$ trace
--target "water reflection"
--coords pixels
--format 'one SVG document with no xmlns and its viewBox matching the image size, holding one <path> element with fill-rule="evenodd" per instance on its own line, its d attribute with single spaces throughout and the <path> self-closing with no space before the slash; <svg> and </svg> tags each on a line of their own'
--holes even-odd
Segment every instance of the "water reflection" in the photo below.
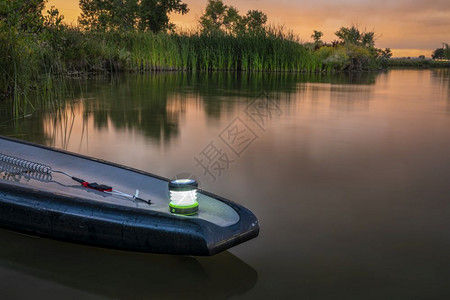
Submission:
<svg viewBox="0 0 450 300">
<path fill-rule="evenodd" d="M 55 285 L 62 285 L 66 287 L 60 295 L 63 299 L 74 298 L 81 292 L 117 299 L 129 299 L 194 298 L 203 295 L 211 299 L 227 299 L 232 296 L 246 293 L 253 288 L 257 280 L 257 274 L 255 270 L 227 251 L 214 257 L 195 258 L 183 256 L 155 255 L 109 250 L 61 242 L 40 238 L 32 237 L 11 232 L 0 230 L 0 239 L 3 245 L 9 246 L 0 248 L 0 277 L 5 278 L 5 274 L 14 273 L 14 282 L 9 281 L 1 283 L 3 297 L 10 291 L 15 291 L 16 296 L 22 298 L 39 298 L 44 295 L 47 299 L 58 299 L 58 289 L 53 290 Z M 42 294 L 36 294 L 36 290 L 29 290 L 23 287 L 21 279 L 29 280 L 33 278 L 39 278 L 39 283 Z"/>
<path fill-rule="evenodd" d="M 110 81 L 99 78 L 76 84 L 82 87 L 73 101 L 60 111 L 39 110 L 21 122 L 0 124 L 1 133 L 97 157 L 169 177 L 182 171 L 198 175 L 203 187 L 250 208 L 262 222 L 260 237 L 229 250 L 258 271 L 256 284 L 243 281 L 248 291 L 243 297 L 255 298 L 368 298 L 386 298 L 387 294 L 399 298 L 441 298 L 449 293 L 448 281 L 450 268 L 448 231 L 449 225 L 450 163 L 449 70 L 395 70 L 386 73 L 334 74 L 235 74 L 231 73 L 197 74 L 174 73 L 128 76 Z M 258 137 L 241 156 L 229 157 L 236 162 L 215 182 L 208 181 L 192 159 L 213 140 L 226 149 L 219 136 L 238 115 L 246 123 L 246 106 L 262 91 L 266 92 L 283 112 L 268 123 L 264 130 L 255 131 Z M 168 279 L 171 275 L 163 270 L 178 270 L 205 284 L 211 284 L 204 276 L 207 271 L 203 260 L 182 259 L 173 264 L 174 257 L 168 257 L 159 262 L 150 254 L 147 265 L 152 265 Z M 114 267 L 99 262 L 105 250 L 89 250 L 89 262 L 112 273 L 128 262 L 121 254 L 104 254 Z M 133 279 L 144 287 L 144 279 L 153 276 L 152 271 L 138 263 L 148 261 L 144 256 L 134 254 L 129 257 L 136 274 L 124 267 Z M 88 282 L 67 284 L 110 297 L 106 290 L 114 290 L 105 280 L 87 276 L 94 286 L 98 279 L 105 288 L 90 288 Z M 45 247 L 40 256 L 62 256 L 65 251 L 74 256 L 86 252 L 85 247 L 66 245 L 61 252 Z M 38 258 L 51 265 L 50 272 L 62 278 L 69 276 L 55 267 L 54 258 Z M 9 254 L 2 265 L 8 279 L 14 271 Z M 238 265 L 238 271 L 223 281 L 232 280 L 240 271 L 256 281 L 255 274 Z M 49 270 L 43 266 L 22 258 L 24 268 Z M 125 290 L 134 296 L 132 281 L 125 278 Z M 233 264 L 233 259 L 220 259 L 211 265 Z M 0 103 L 2 118 L 7 118 L 7 102 Z M 117 283 L 120 279 L 108 274 L 109 281 Z M 77 275 L 74 266 L 61 265 Z M 24 241 L 22 248 L 34 244 Z M 92 267 L 87 269 L 100 277 Z M 87 264 L 75 259 L 82 267 Z M 150 292 L 139 286 L 142 293 Z M 12 242 L 6 237 L 5 245 Z"/>
<path fill-rule="evenodd" d="M 302 99 L 307 99 L 313 104 L 317 105 L 328 104 L 330 110 L 345 111 L 361 111 L 368 110 L 370 101 L 374 87 L 370 85 L 353 85 L 335 84 L 313 83 L 304 83 L 299 87 L 304 91 L 304 95 L 302 95 Z"/>
<path fill-rule="evenodd" d="M 13 125 L 10 121 L 11 103 L 1 103 L 0 117 L 5 121 L 0 126 L 0 130 L 5 134 L 67 149 L 74 131 L 81 145 L 91 131 L 106 132 L 112 130 L 126 132 L 138 132 L 148 138 L 165 144 L 179 135 L 179 128 L 188 108 L 203 110 L 209 123 L 213 123 L 220 119 L 224 112 L 229 113 L 234 111 L 237 104 L 250 101 L 263 91 L 275 99 L 284 99 L 290 103 L 291 95 L 301 94 L 310 91 L 313 98 L 324 98 L 323 92 L 327 93 L 331 106 L 350 109 L 363 109 L 368 106 L 367 96 L 361 97 L 362 93 L 370 93 L 370 86 L 374 84 L 379 73 L 319 74 L 301 74 L 281 73 L 277 74 L 259 73 L 246 74 L 225 72 L 209 73 L 168 73 L 137 75 L 123 75 L 111 78 L 101 77 L 69 81 L 60 84 L 69 87 L 70 95 L 66 100 L 60 99 L 58 105 L 40 105 L 31 115 Z"/>
<path fill-rule="evenodd" d="M 439 69 L 437 70 L 433 70 L 431 77 L 433 81 L 435 81 L 438 88 L 439 93 L 438 94 L 439 100 L 446 104 L 446 111 L 449 116 L 450 114 L 450 69 Z"/>
</svg>

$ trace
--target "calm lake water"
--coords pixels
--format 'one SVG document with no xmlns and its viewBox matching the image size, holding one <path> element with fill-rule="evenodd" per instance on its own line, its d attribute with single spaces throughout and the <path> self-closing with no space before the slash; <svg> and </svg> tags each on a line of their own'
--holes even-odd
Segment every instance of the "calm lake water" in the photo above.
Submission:
<svg viewBox="0 0 450 300">
<path fill-rule="evenodd" d="M 72 96 L 44 105 L 35 105 L 30 116 L 15 122 L 10 120 L 11 102 L 0 103 L 0 134 L 14 137 L 116 162 L 170 178 L 180 172 L 190 172 L 200 179 L 201 187 L 246 206 L 256 214 L 261 224 L 260 237 L 213 257 L 190 257 L 131 253 L 84 246 L 27 236 L 0 230 L 0 298 L 95 299 L 205 298 L 216 299 L 234 298 L 251 299 L 270 298 L 325 299 L 442 299 L 450 296 L 450 70 L 393 70 L 383 73 L 326 75 L 254 74 L 249 75 L 228 73 L 198 74 L 171 73 L 74 80 L 64 84 Z M 221 156 L 221 161 L 209 162 L 206 155 L 212 151 Z"/>
</svg>

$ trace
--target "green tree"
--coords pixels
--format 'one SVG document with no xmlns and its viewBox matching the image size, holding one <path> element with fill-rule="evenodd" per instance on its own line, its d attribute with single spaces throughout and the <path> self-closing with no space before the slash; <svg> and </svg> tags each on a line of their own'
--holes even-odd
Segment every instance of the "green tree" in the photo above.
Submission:
<svg viewBox="0 0 450 300">
<path fill-rule="evenodd" d="M 188 12 L 187 4 L 182 3 L 181 0 L 80 0 L 81 14 L 79 18 L 79 22 L 85 29 L 89 30 L 112 31 L 137 29 L 156 32 L 172 28 L 174 26 L 169 21 L 168 15 L 173 12 L 184 14 Z"/>
<path fill-rule="evenodd" d="M 159 32 L 168 29 L 174 28 L 174 24 L 169 22 L 169 14 L 174 12 L 179 13 L 183 15 L 189 12 L 187 4 L 181 2 L 181 0 L 142 0 L 138 2 L 139 9 L 138 12 L 138 29 L 146 31 Z"/>
<path fill-rule="evenodd" d="M 261 11 L 255 10 L 249 10 L 246 15 L 246 16 L 242 18 L 243 22 L 245 25 L 246 30 L 251 33 L 255 33 L 260 32 L 265 30 L 264 27 L 267 21 L 267 15 Z"/>
<path fill-rule="evenodd" d="M 30 82 L 35 79 L 40 67 L 40 63 L 42 58 L 41 51 L 45 44 L 42 41 L 42 33 L 44 29 L 44 19 L 42 12 L 46 4 L 46 0 L 0 0 L 0 96 L 9 94 L 13 94 L 16 100 L 19 95 L 25 95 L 30 86 Z"/>
<path fill-rule="evenodd" d="M 443 48 L 438 48 L 433 52 L 432 57 L 434 59 L 450 59 L 450 49 L 448 44 L 446 43 L 444 43 L 443 46 Z"/>
<path fill-rule="evenodd" d="M 83 27 L 88 30 L 112 31 L 121 30 L 128 30 L 134 28 L 136 22 L 138 5 L 137 4 L 137 0 L 80 0 L 79 5 L 81 10 L 81 14 L 78 20 Z"/>
<path fill-rule="evenodd" d="M 386 59 L 388 59 L 392 57 L 392 53 L 390 48 L 385 48 L 384 50 L 380 49 L 378 49 L 378 53 L 379 57 Z"/>
<path fill-rule="evenodd" d="M 374 32 L 362 32 L 355 26 L 353 26 L 349 28 L 347 27 L 342 27 L 334 34 L 345 44 L 350 44 L 359 45 L 365 47 L 374 47 L 375 43 L 375 36 Z"/>
<path fill-rule="evenodd" d="M 432 55 L 432 59 L 444 59 L 445 55 L 444 48 L 438 48 L 436 49 L 435 49 Z"/>
<path fill-rule="evenodd" d="M 58 9 L 53 6 L 52 5 L 48 11 L 47 9 L 47 13 L 45 17 L 44 15 L 44 27 L 47 28 L 57 29 L 60 30 L 65 28 L 64 24 L 62 22 L 64 18 L 64 16 L 60 14 Z"/>
<path fill-rule="evenodd" d="M 209 0 L 204 13 L 200 18 L 200 21 L 199 21 L 202 31 L 206 33 L 210 33 L 220 31 L 224 25 L 229 7 L 224 4 L 221 0 Z M 238 12 L 233 8 L 232 13 Z"/>
<path fill-rule="evenodd" d="M 47 0 L 0 0 L 0 22 L 10 28 L 14 28 L 22 32 L 26 32 L 35 33 L 40 32 L 43 28 L 44 22 L 44 18 L 42 14 L 42 10 L 44 9 Z"/>
<path fill-rule="evenodd" d="M 361 38 L 361 35 L 359 29 L 354 26 L 350 27 L 352 28 L 342 27 L 334 34 L 343 42 L 346 43 L 358 44 Z"/>
<path fill-rule="evenodd" d="M 321 37 L 322 39 L 323 33 L 323 32 L 315 30 L 314 29 L 312 36 L 311 34 L 311 38 L 315 41 L 314 42 L 316 45 L 321 44 L 322 44 Z"/>
<path fill-rule="evenodd" d="M 238 10 L 234 7 L 232 6 L 228 6 L 223 22 L 223 26 L 225 27 L 225 31 L 228 33 L 234 33 L 242 30 L 242 18 L 239 14 Z"/>
<path fill-rule="evenodd" d="M 314 41 L 314 50 L 317 50 L 324 46 L 324 44 L 321 39 L 323 35 L 324 34 L 320 31 L 314 30 L 312 35 L 311 36 L 311 37 Z"/>
<path fill-rule="evenodd" d="M 267 15 L 260 11 L 256 10 L 249 10 L 245 16 L 241 16 L 236 8 L 232 6 L 225 5 L 222 0 L 209 0 L 204 13 L 200 18 L 199 22 L 202 33 L 224 32 L 230 34 L 239 34 L 247 32 L 254 33 L 263 31 L 267 20 Z"/>
<path fill-rule="evenodd" d="M 374 34 L 374 32 L 366 32 L 361 34 L 361 45 L 364 47 L 374 47 L 375 43 Z"/>
<path fill-rule="evenodd" d="M 450 59 L 450 49 L 448 44 L 446 43 L 444 43 L 444 58 L 446 59 Z"/>
</svg>

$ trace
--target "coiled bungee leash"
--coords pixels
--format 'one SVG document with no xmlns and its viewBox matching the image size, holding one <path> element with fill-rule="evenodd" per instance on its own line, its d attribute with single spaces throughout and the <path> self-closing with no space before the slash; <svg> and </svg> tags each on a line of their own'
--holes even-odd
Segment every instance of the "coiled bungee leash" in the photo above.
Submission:
<svg viewBox="0 0 450 300">
<path fill-rule="evenodd" d="M 26 170 L 21 172 L 28 172 L 32 171 L 49 175 L 53 173 L 59 173 L 69 177 L 73 180 L 81 184 L 83 187 L 88 188 L 109 194 L 116 195 L 147 203 L 148 204 L 152 204 L 151 200 L 146 200 L 139 197 L 139 190 L 136 190 L 135 194 L 133 195 L 128 194 L 115 189 L 108 185 L 103 184 L 99 184 L 95 182 L 91 183 L 85 180 L 71 175 L 63 171 L 53 170 L 50 166 L 43 164 L 30 161 L 12 156 L 0 153 L 0 161 L 3 162 L 26 169 Z"/>
</svg>

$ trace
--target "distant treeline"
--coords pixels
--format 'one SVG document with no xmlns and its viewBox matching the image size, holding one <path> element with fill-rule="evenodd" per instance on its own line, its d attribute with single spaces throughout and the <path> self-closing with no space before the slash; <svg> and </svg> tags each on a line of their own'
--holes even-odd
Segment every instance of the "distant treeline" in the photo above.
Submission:
<svg viewBox="0 0 450 300">
<path fill-rule="evenodd" d="M 422 58 L 398 58 L 390 59 L 388 62 L 388 66 L 391 67 L 395 67 L 422 68 L 450 68 L 450 60 L 430 59 L 425 58 L 421 57 Z"/>
<path fill-rule="evenodd" d="M 379 69 L 384 66 L 391 53 L 389 49 L 382 50 L 375 48 L 374 32 L 362 32 L 356 26 L 340 28 L 336 33 L 337 40 L 329 44 L 321 42 L 322 32 L 314 31 L 312 43 L 301 43 L 297 36 L 281 27 L 275 27 L 267 24 L 267 14 L 257 10 L 250 10 L 242 16 L 235 7 L 226 5 L 220 0 L 209 0 L 196 30 L 185 32 L 178 31 L 168 18 L 170 13 L 187 13 L 190 9 L 180 0 L 80 0 L 81 15 L 77 27 L 63 23 L 63 17 L 55 6 L 45 10 L 46 0 L 0 0 L 0 96 L 12 95 L 16 98 L 25 95 L 30 88 L 37 88 L 36 82 L 44 78 L 48 79 L 55 75 L 73 75 L 106 72 L 174 70 L 201 71 L 221 70 L 255 72 L 332 72 L 344 70 L 362 70 Z"/>
</svg>

